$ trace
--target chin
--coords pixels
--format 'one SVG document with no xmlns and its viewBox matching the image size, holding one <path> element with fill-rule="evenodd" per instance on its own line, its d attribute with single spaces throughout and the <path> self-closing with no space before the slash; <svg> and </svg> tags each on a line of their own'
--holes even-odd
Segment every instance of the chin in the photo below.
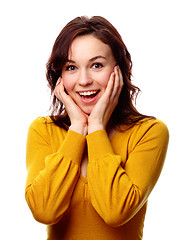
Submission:
<svg viewBox="0 0 176 240">
<path fill-rule="evenodd" d="M 92 107 L 82 108 L 81 107 L 82 110 L 85 114 L 90 115 L 93 109 L 93 105 Z"/>
</svg>

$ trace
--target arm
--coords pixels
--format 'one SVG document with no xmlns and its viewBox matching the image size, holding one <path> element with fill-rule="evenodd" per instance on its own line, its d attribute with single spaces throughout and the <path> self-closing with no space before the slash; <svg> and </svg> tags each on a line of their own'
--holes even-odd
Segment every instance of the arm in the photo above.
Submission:
<svg viewBox="0 0 176 240">
<path fill-rule="evenodd" d="M 112 72 L 105 91 L 97 103 L 94 107 L 89 117 L 88 118 L 88 134 L 98 130 L 106 130 L 106 127 L 111 115 L 115 108 L 118 103 L 119 98 L 124 84 L 123 81 L 123 77 L 120 69 L 118 65 L 114 67 L 114 72 Z"/>
<path fill-rule="evenodd" d="M 135 138 L 129 143 L 130 147 L 130 151 L 124 169 L 121 165 L 121 156 L 115 154 L 107 135 L 104 130 L 97 131 L 92 133 L 87 136 L 89 158 L 88 173 L 88 184 L 92 204 L 97 212 L 104 220 L 108 225 L 115 227 L 122 225 L 131 219 L 142 207 L 145 203 L 155 184 L 161 172 L 165 157 L 168 141 L 168 131 L 166 126 L 161 122 L 156 122 L 149 127 L 144 127 L 132 136 Z"/>
<path fill-rule="evenodd" d="M 38 120 L 37 120 L 32 123 L 29 129 L 27 143 L 26 161 L 28 173 L 25 192 L 26 200 L 36 220 L 46 224 L 53 224 L 59 221 L 69 206 L 74 189 L 80 174 L 80 163 L 81 161 L 85 143 L 85 138 L 80 134 L 70 131 L 69 130 L 64 141 L 56 153 L 52 153 L 50 138 L 47 132 L 46 125 Z"/>
<path fill-rule="evenodd" d="M 55 96 L 63 103 L 70 119 L 71 123 L 69 129 L 73 131 L 81 134 L 84 136 L 88 135 L 87 134 L 87 115 L 84 113 L 82 111 L 76 104 L 68 94 L 66 94 L 64 85 L 63 84 L 63 79 L 60 77 L 57 82 L 56 85 L 54 92 Z"/>
</svg>

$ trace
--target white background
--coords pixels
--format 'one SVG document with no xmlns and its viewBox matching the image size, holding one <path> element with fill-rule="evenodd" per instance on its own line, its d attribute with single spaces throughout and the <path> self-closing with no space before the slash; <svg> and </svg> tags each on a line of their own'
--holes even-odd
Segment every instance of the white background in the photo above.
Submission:
<svg viewBox="0 0 176 240">
<path fill-rule="evenodd" d="M 47 114 L 50 102 L 50 98 L 45 76 L 45 65 L 48 59 L 55 40 L 60 31 L 68 21 L 78 16 L 85 15 L 89 16 L 100 15 L 108 19 L 119 31 L 132 56 L 133 66 L 134 83 L 141 88 L 142 92 L 137 102 L 137 109 L 145 114 L 153 115 L 167 123 L 170 133 L 170 142 L 167 156 L 161 176 L 155 188 L 150 197 L 144 230 L 144 240 L 149 240 L 175 238 L 176 192 L 175 194 L 176 173 L 175 145 L 176 139 L 175 115 L 176 59 L 176 16 L 175 12 L 176 8 L 175 1 L 150 0 L 146 1 L 136 0 L 94 1 L 96 0 L 83 1 L 29 0 L 31 1 L 10 0 L 0 2 L 0 102 L 1 106 L 0 131 L 1 142 L 0 147 L 0 185 L 0 198 L 1 234 L 4 240 L 9 239 L 42 240 L 46 239 L 45 226 L 36 222 L 31 215 L 24 198 L 24 192 L 26 175 L 25 162 L 25 150 L 27 130 L 30 124 L 36 117 Z"/>
</svg>

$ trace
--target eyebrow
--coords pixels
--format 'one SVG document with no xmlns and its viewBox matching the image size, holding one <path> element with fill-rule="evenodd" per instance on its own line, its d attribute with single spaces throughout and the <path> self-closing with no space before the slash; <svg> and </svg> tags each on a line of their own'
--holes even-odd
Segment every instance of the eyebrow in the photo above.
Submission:
<svg viewBox="0 0 176 240">
<path fill-rule="evenodd" d="M 107 60 L 106 57 L 99 55 L 97 56 L 96 56 L 90 59 L 89 62 L 95 61 L 96 60 L 100 58 Z M 68 59 L 67 62 L 70 63 L 76 63 L 76 62 L 70 59 Z"/>
<path fill-rule="evenodd" d="M 102 58 L 106 60 L 107 60 L 106 57 L 99 55 L 100 56 L 96 56 L 90 59 L 89 61 L 91 62 L 96 60 L 100 58 Z"/>
</svg>

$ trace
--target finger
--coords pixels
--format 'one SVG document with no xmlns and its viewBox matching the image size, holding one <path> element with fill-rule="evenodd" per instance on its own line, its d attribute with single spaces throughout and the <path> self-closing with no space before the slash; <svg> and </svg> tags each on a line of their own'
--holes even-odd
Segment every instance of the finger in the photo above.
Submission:
<svg viewBox="0 0 176 240">
<path fill-rule="evenodd" d="M 114 87 L 112 95 L 113 96 L 116 98 L 118 98 L 120 94 L 121 90 L 123 86 L 123 77 L 120 69 L 119 66 L 116 66 L 114 70 L 115 74 L 115 80 Z"/>
<path fill-rule="evenodd" d="M 70 99 L 70 96 L 66 94 L 65 89 L 63 82 L 64 81 L 60 81 L 59 86 L 58 84 L 59 95 L 61 99 L 61 100 L 65 106 L 66 103 L 67 105 L 67 101 L 71 100 Z"/>
<path fill-rule="evenodd" d="M 62 83 L 61 78 L 59 78 L 56 84 L 54 91 L 54 94 L 60 101 L 64 101 L 62 100 L 63 98 L 62 96 L 64 91 L 63 81 Z"/>
<path fill-rule="evenodd" d="M 114 68 L 114 82 L 113 87 L 111 93 L 111 97 L 110 95 L 111 100 L 115 99 L 117 96 L 120 83 L 120 78 L 119 80 L 120 76 L 119 78 L 118 68 L 120 67 L 116 66 Z"/>
<path fill-rule="evenodd" d="M 104 96 L 106 97 L 110 97 L 112 93 L 114 86 L 115 78 L 115 74 L 116 73 L 112 72 L 109 79 L 107 86 L 105 90 Z"/>
<path fill-rule="evenodd" d="M 60 84 L 61 81 L 61 77 L 59 77 L 56 83 L 56 86 Z"/>
<path fill-rule="evenodd" d="M 119 71 L 120 83 L 120 88 L 122 89 L 124 84 L 123 80 L 123 76 L 121 71 L 119 67 Z"/>
</svg>

